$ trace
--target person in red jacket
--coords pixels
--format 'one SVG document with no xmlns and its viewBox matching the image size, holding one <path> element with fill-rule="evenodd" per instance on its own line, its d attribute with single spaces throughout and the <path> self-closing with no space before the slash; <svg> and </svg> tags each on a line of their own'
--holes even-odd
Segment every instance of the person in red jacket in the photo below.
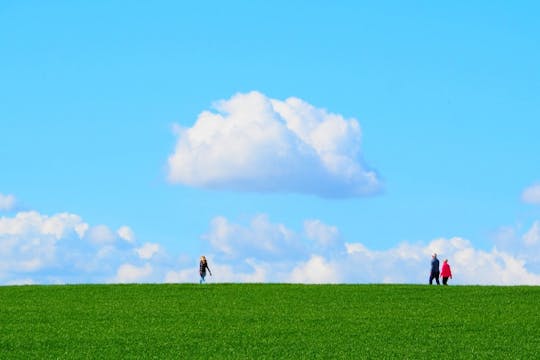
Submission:
<svg viewBox="0 0 540 360">
<path fill-rule="evenodd" d="M 452 275 L 451 271 L 450 266 L 448 263 L 448 259 L 445 259 L 443 262 L 442 269 L 441 267 L 441 272 L 440 276 L 441 276 L 443 281 L 443 285 L 448 285 L 447 282 L 448 282 L 448 278 L 452 279 Z"/>
</svg>

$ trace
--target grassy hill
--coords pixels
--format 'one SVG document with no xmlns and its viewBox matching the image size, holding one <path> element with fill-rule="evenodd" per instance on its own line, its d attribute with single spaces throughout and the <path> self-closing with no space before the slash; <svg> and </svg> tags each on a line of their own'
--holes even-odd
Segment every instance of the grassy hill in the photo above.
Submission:
<svg viewBox="0 0 540 360">
<path fill-rule="evenodd" d="M 283 359 L 434 358 L 447 359 L 456 358 L 523 359 L 536 358 L 540 352 L 540 287 L 433 286 L 421 285 L 296 285 L 274 284 L 217 284 L 213 285 L 173 284 L 146 285 L 89 285 L 0 287 L 0 359 L 92 358 L 221 359 Z"/>
</svg>

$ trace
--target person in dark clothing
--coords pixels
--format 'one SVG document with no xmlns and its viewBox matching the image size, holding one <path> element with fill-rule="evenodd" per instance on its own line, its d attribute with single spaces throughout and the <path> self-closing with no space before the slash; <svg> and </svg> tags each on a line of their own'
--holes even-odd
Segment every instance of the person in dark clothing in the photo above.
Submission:
<svg viewBox="0 0 540 360">
<path fill-rule="evenodd" d="M 435 252 L 432 256 L 431 266 L 431 270 L 429 280 L 429 284 L 432 285 L 433 279 L 435 279 L 438 286 L 439 284 L 440 286 L 439 277 L 440 273 L 439 268 L 439 260 L 437 259 L 437 255 Z"/>
<path fill-rule="evenodd" d="M 206 260 L 205 256 L 201 256 L 200 263 L 199 271 L 200 277 L 200 284 L 203 284 L 205 281 L 206 271 L 207 269 L 211 277 L 212 275 L 212 274 L 208 266 L 207 260 Z"/>
</svg>

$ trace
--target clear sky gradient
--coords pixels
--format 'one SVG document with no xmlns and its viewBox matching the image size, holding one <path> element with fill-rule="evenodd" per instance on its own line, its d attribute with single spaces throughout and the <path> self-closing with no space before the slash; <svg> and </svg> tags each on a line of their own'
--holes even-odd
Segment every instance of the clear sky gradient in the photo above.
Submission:
<svg viewBox="0 0 540 360">
<path fill-rule="evenodd" d="M 425 2 L 221 1 L 190 2 L 98 1 L 0 1 L 0 284 L 116 282 L 197 282 L 198 257 L 206 254 L 216 282 L 275 282 L 426 283 L 432 251 L 448 259 L 455 274 L 454 284 L 540 284 L 540 25 L 537 19 L 540 6 L 534 1 Z"/>
</svg>

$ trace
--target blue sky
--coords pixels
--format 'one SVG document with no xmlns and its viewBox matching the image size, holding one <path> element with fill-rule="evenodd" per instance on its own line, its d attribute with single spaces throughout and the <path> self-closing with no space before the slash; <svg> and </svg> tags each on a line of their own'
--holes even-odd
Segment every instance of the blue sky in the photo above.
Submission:
<svg viewBox="0 0 540 360">
<path fill-rule="evenodd" d="M 540 144 L 540 59 L 538 5 L 534 2 L 460 2 L 449 4 L 422 2 L 284 2 L 240 1 L 187 3 L 118 1 L 74 2 L 3 1 L 0 8 L 0 284 L 95 282 L 196 282 L 198 257 L 206 253 L 214 273 L 213 281 L 400 283 L 426 283 L 432 251 L 449 260 L 455 274 L 454 284 L 540 284 Z"/>
</svg>

